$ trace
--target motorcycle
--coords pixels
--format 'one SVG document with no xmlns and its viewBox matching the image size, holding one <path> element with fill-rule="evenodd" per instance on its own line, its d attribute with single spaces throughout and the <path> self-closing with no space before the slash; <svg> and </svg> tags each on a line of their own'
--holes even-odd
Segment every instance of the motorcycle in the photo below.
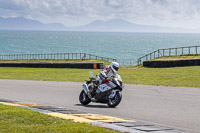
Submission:
<svg viewBox="0 0 200 133">
<path fill-rule="evenodd" d="M 94 76 L 89 76 L 89 79 L 91 80 L 85 81 L 87 82 L 82 85 L 83 86 L 83 90 L 81 92 L 79 96 L 79 100 L 82 105 L 86 105 L 90 103 L 90 102 L 105 103 L 109 106 L 107 107 L 113 107 L 113 108 L 117 106 L 121 101 L 122 97 L 121 91 L 122 91 L 124 87 L 121 76 L 117 74 L 112 80 L 105 80 L 98 86 L 96 86 L 96 79 L 92 77 Z"/>
</svg>

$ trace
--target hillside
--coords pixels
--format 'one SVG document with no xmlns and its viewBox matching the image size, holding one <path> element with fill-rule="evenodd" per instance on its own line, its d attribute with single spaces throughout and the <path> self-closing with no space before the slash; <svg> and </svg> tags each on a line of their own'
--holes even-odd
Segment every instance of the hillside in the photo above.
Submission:
<svg viewBox="0 0 200 133">
<path fill-rule="evenodd" d="M 0 17 L 0 30 L 65 30 L 65 26 L 61 24 L 57 23 L 52 23 L 44 24 L 39 21 L 35 20 L 27 19 L 22 17 L 12 18 L 4 18 Z"/>
<path fill-rule="evenodd" d="M 156 32 L 173 33 L 177 32 L 181 33 L 194 32 L 200 32 L 200 30 L 189 30 L 177 28 L 163 27 L 147 25 L 144 25 L 132 23 L 122 19 L 112 19 L 107 21 L 97 20 L 85 25 L 73 27 L 65 26 L 64 24 L 58 23 L 49 23 L 45 24 L 40 22 L 41 21 L 29 19 L 21 17 L 13 18 L 4 18 L 0 17 L 0 30 L 44 30 L 63 31 L 82 31 L 101 32 Z"/>
</svg>

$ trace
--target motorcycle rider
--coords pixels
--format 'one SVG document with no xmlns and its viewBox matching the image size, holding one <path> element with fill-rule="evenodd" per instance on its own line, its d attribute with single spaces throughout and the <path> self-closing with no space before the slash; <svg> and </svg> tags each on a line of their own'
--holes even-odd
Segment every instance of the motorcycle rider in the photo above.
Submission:
<svg viewBox="0 0 200 133">
<path fill-rule="evenodd" d="M 110 65 L 105 67 L 100 73 L 96 75 L 95 80 L 96 78 L 96 82 L 95 85 L 96 85 L 90 92 L 91 95 L 94 95 L 96 89 L 97 90 L 98 90 L 98 86 L 103 83 L 110 80 L 115 77 L 117 72 L 119 68 L 119 64 L 116 62 L 112 62 Z"/>
<path fill-rule="evenodd" d="M 119 68 L 119 64 L 117 62 L 113 62 L 108 66 L 107 66 L 96 76 L 97 84 L 98 85 L 102 84 L 103 81 L 110 80 L 115 77 L 117 72 Z"/>
</svg>

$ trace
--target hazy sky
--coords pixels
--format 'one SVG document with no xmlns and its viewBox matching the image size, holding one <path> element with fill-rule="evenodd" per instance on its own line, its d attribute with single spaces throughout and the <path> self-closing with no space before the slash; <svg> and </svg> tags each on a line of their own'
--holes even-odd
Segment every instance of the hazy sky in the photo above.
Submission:
<svg viewBox="0 0 200 133">
<path fill-rule="evenodd" d="M 115 18 L 121 18 L 134 23 L 140 24 L 151 25 L 166 26 L 171 27 L 194 28 L 200 28 L 200 0 L 0 0 L 0 17 L 23 17 L 38 20 L 44 23 L 49 23 L 56 22 L 61 23 L 67 26 L 72 26 L 83 25 L 95 20 L 107 20 Z"/>
</svg>

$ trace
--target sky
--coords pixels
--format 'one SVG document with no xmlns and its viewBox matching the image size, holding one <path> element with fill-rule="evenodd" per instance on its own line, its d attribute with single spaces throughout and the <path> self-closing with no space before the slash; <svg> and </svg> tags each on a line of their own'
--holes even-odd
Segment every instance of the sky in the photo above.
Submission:
<svg viewBox="0 0 200 133">
<path fill-rule="evenodd" d="M 0 0 L 0 17 L 8 18 L 9 17 L 24 17 L 28 19 L 38 20 L 44 23 L 61 23 L 68 27 L 75 26 L 84 25 L 96 20 L 108 20 L 116 18 L 120 18 L 136 24 L 151 25 L 180 28 L 193 29 L 200 28 L 200 0 Z"/>
</svg>

